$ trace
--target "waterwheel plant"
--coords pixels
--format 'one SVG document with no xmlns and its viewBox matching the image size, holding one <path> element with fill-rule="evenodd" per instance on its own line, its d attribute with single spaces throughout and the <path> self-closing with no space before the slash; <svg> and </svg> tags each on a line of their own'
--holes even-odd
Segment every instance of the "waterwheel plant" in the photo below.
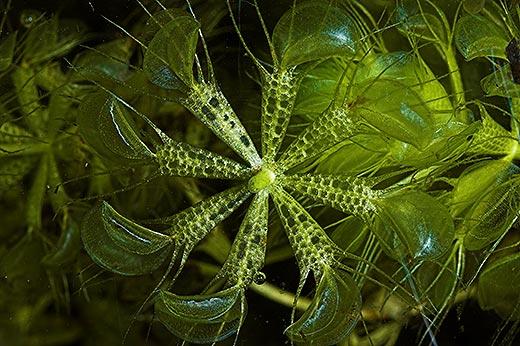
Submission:
<svg viewBox="0 0 520 346">
<path fill-rule="evenodd" d="M 400 0 L 384 6 L 353 1 L 295 1 L 285 4 L 214 1 L 204 2 L 134 2 L 143 15 L 133 26 L 104 17 L 119 32 L 120 38 L 80 48 L 78 53 L 66 55 L 58 69 L 56 59 L 90 36 L 83 33 L 62 51 L 26 63 L 12 58 L 20 41 L 10 36 L 0 44 L 8 53 L 0 61 L 19 101 L 4 101 L 2 160 L 13 162 L 29 153 L 39 164 L 35 174 L 26 167 L 26 181 L 9 180 L 9 184 L 39 186 L 38 203 L 26 202 L 28 228 L 9 237 L 15 243 L 37 234 L 44 242 L 40 259 L 53 286 L 57 277 L 77 281 L 85 301 L 101 301 L 107 316 L 121 316 L 110 300 L 122 299 L 126 315 L 118 342 L 134 343 L 172 338 L 157 328 L 162 325 L 182 342 L 250 344 L 251 340 L 241 341 L 254 310 L 247 308 L 250 290 L 293 309 L 284 333 L 291 343 L 315 345 L 394 345 L 408 323 L 422 326 L 416 343 L 436 345 L 439 328 L 453 306 L 475 298 L 483 310 L 493 310 L 515 326 L 518 318 L 518 237 L 515 225 L 518 214 L 518 160 L 517 87 L 519 20 L 518 8 L 505 2 Z M 289 274 L 291 258 L 296 262 L 293 293 L 278 289 L 270 276 L 273 267 Z M 236 41 L 241 77 L 234 77 L 218 55 L 231 56 L 228 50 Z M 483 93 L 469 83 L 482 71 L 477 58 L 487 58 L 495 72 L 481 80 Z M 0 252 L 1 273 L 9 273 L 14 252 L 22 254 L 16 245 Z M 68 157 L 82 164 L 64 180 L 57 163 Z M 29 76 L 25 83 L 17 82 L 18 72 L 29 66 L 44 71 Z M 31 139 L 45 143 L 44 159 L 36 158 Z M 135 306 L 109 283 L 120 281 Z M 135 334 L 140 320 L 151 326 L 146 335 Z M 516 328 L 509 329 L 502 340 L 513 343 Z M 89 282 L 103 275 L 108 279 L 89 289 Z M 85 282 L 82 277 L 90 270 L 98 272 Z M 60 120 L 49 131 L 47 118 Z M 81 253 L 79 240 L 95 266 Z M 246 14 L 257 22 L 245 24 Z"/>
</svg>

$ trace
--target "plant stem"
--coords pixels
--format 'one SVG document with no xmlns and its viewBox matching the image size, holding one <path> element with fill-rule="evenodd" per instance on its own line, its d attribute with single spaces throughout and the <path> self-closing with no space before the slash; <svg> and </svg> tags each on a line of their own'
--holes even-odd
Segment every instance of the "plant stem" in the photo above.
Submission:
<svg viewBox="0 0 520 346">
<path fill-rule="evenodd" d="M 292 308 L 295 296 L 293 292 L 286 291 L 274 285 L 269 283 L 265 283 L 261 285 L 253 284 L 249 287 L 257 293 L 273 301 L 285 306 Z M 299 297 L 295 307 L 298 310 L 304 311 L 310 306 L 311 300 L 305 297 Z"/>
<path fill-rule="evenodd" d="M 449 72 L 451 86 L 454 97 L 454 106 L 457 111 L 458 120 L 466 124 L 470 124 L 471 120 L 469 116 L 469 112 L 463 110 L 465 106 L 465 93 L 462 78 L 458 64 L 456 60 L 456 56 L 452 45 L 444 48 L 443 51 L 448 68 Z"/>
</svg>

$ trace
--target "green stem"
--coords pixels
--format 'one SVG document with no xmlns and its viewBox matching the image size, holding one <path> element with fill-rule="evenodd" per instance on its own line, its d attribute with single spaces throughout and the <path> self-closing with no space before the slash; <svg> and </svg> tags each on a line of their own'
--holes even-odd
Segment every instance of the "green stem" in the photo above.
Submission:
<svg viewBox="0 0 520 346">
<path fill-rule="evenodd" d="M 457 114 L 458 120 L 464 123 L 469 124 L 471 120 L 467 111 L 461 111 L 464 107 L 466 102 L 465 97 L 464 84 L 463 86 L 462 78 L 458 64 L 456 60 L 456 56 L 453 47 L 449 46 L 442 50 L 444 54 L 448 67 L 449 73 L 451 86 L 454 97 L 454 107 L 458 110 Z"/>
<path fill-rule="evenodd" d="M 259 285 L 252 283 L 250 288 L 257 293 L 273 301 L 285 306 L 292 308 L 295 296 L 294 293 L 286 291 L 272 284 L 266 283 Z M 308 308 L 311 303 L 310 299 L 303 297 L 299 297 L 295 307 L 298 310 L 304 311 Z"/>
</svg>

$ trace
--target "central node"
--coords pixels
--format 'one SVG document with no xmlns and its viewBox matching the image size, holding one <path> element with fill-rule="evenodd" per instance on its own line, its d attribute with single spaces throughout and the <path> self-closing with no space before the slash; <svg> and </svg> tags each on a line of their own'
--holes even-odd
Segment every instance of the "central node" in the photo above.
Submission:
<svg viewBox="0 0 520 346">
<path fill-rule="evenodd" d="M 272 184 L 276 180 L 276 176 L 275 172 L 268 168 L 264 167 L 254 175 L 254 176 L 250 178 L 248 184 L 248 188 L 251 192 L 255 193 L 267 187 Z"/>
</svg>

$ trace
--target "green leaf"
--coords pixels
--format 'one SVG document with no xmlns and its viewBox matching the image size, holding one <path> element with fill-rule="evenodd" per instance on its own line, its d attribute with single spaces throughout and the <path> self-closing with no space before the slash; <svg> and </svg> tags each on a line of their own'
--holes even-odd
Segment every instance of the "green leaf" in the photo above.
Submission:
<svg viewBox="0 0 520 346">
<path fill-rule="evenodd" d="M 499 96 L 511 98 L 520 98 L 520 85 L 515 83 L 513 80 L 511 69 L 509 64 L 506 64 L 487 76 L 481 80 L 481 86 L 483 90 L 487 95 L 492 96 Z"/>
<path fill-rule="evenodd" d="M 398 3 L 395 13 L 395 21 L 398 25 L 399 30 L 406 36 L 411 36 L 419 39 L 436 42 L 443 43 L 447 41 L 447 36 L 446 29 L 442 21 L 438 18 L 439 14 L 437 11 L 433 14 L 425 11 L 427 4 L 425 3 L 420 7 L 417 0 L 403 0 Z"/>
<path fill-rule="evenodd" d="M 182 247 L 183 256 L 181 260 L 181 270 L 188 255 L 192 250 L 202 239 L 208 235 L 210 231 L 237 209 L 250 195 L 249 191 L 246 184 L 242 184 L 228 189 L 203 200 L 192 206 L 178 213 L 168 217 L 157 220 L 156 223 L 171 226 L 167 231 Z"/>
<path fill-rule="evenodd" d="M 169 252 L 165 247 L 171 243 L 170 238 L 142 227 L 116 213 L 108 204 L 103 203 L 86 214 L 81 224 L 81 236 L 85 249 L 93 260 L 102 267 L 110 271 L 124 275 L 139 275 L 151 272 L 159 267 L 165 259 Z"/>
<path fill-rule="evenodd" d="M 272 40 L 275 51 L 281 62 L 282 67 L 298 65 L 310 61 L 336 56 L 351 56 L 357 51 L 358 31 L 353 21 L 346 13 L 330 4 L 325 4 L 308 1 L 297 5 L 284 14 L 274 29 Z"/>
<path fill-rule="evenodd" d="M 340 175 L 357 175 L 371 169 L 380 164 L 387 152 L 387 144 L 384 139 L 377 135 L 370 135 L 357 135 L 352 141 L 348 141 L 346 145 L 343 146 L 322 161 L 317 168 L 316 172 L 321 174 Z"/>
<path fill-rule="evenodd" d="M 68 20 L 59 20 L 57 16 L 51 17 L 51 19 L 39 22 L 36 26 L 30 28 L 24 43 L 23 56 L 24 60 L 32 64 L 40 63 L 65 54 L 86 39 L 85 31 L 85 27 L 81 22 Z"/>
<path fill-rule="evenodd" d="M 194 86 L 189 95 L 186 99 L 181 100 L 181 103 L 187 108 L 208 128 L 234 151 L 253 167 L 259 166 L 262 160 L 260 158 L 254 144 L 245 128 L 218 86 L 212 83 L 202 83 Z"/>
<path fill-rule="evenodd" d="M 241 224 L 240 228 L 230 249 L 228 257 L 222 267 L 221 272 L 217 277 L 228 276 L 228 282 L 234 285 L 249 285 L 253 280 L 255 276 L 262 268 L 264 264 L 267 243 L 268 221 L 268 192 L 264 189 L 255 195 Z"/>
<path fill-rule="evenodd" d="M 375 210 L 375 206 L 371 201 L 378 195 L 367 184 L 366 179 L 343 175 L 296 174 L 285 177 L 282 181 L 283 187 L 289 190 L 298 192 L 313 201 L 329 206 L 345 213 L 359 217 L 366 221 L 370 220 L 372 215 Z"/>
<path fill-rule="evenodd" d="M 123 164 L 127 164 L 133 162 L 141 162 L 149 160 L 153 157 L 152 153 L 139 137 L 136 127 L 124 105 L 114 97 L 103 92 L 99 92 L 85 97 L 79 109 L 78 119 L 79 129 L 82 136 L 88 143 L 93 148 L 102 156 L 107 159 Z"/>
<path fill-rule="evenodd" d="M 361 316 L 361 296 L 357 285 L 349 275 L 339 270 L 334 270 L 326 266 L 321 277 L 314 297 L 311 304 L 299 320 L 287 328 L 285 332 L 291 340 L 297 343 L 304 343 L 307 345 L 333 345 L 345 338 L 355 327 Z"/>
<path fill-rule="evenodd" d="M 484 16 L 478 15 L 465 15 L 457 21 L 455 29 L 455 43 L 459 51 L 464 57 L 468 61 L 478 57 L 496 57 L 506 59 L 505 49 L 509 42 L 507 34 L 502 27 Z"/>
<path fill-rule="evenodd" d="M 194 86 L 193 66 L 198 38 L 198 33 L 200 26 L 196 20 L 187 15 L 179 15 L 172 19 L 160 29 L 151 41 L 146 49 L 143 64 L 143 68 L 147 72 L 152 83 L 167 89 L 178 89 L 178 79 L 189 87 Z"/>
<path fill-rule="evenodd" d="M 16 42 L 17 32 L 12 33 L 5 39 L 0 43 L 0 72 L 7 70 L 10 66 L 13 60 L 14 51 Z"/>
<path fill-rule="evenodd" d="M 128 63 L 132 53 L 131 45 L 127 39 L 118 39 L 94 47 L 88 50 L 83 51 L 75 57 L 73 64 L 75 68 L 73 75 L 77 80 L 94 79 L 100 79 L 96 76 L 99 74 L 113 78 L 120 81 L 128 79 L 129 73 L 129 67 Z"/>
<path fill-rule="evenodd" d="M 186 143 L 168 139 L 164 145 L 157 146 L 156 159 L 162 174 L 173 176 L 187 176 L 195 178 L 241 179 L 246 177 L 251 174 L 251 170 L 245 166 L 235 161 L 204 149 L 194 147 Z"/>
<path fill-rule="evenodd" d="M 464 237 L 464 247 L 469 250 L 479 250 L 489 245 L 509 230 L 520 214 L 520 188 L 519 183 L 520 181 L 517 176 L 499 185 L 487 190 L 479 198 L 465 218 L 463 225 L 466 233 Z"/>
<path fill-rule="evenodd" d="M 280 70 L 270 74 L 262 74 L 262 117 L 261 121 L 262 137 L 262 157 L 265 162 L 274 162 L 276 156 L 284 138 L 291 118 L 297 91 L 298 91 L 299 82 L 293 70 Z"/>
<path fill-rule="evenodd" d="M 297 202 L 292 196 L 279 187 L 272 191 L 272 197 L 288 238 L 297 260 L 300 271 L 300 275 L 303 276 L 311 270 L 320 271 L 322 263 L 330 263 L 333 259 L 335 246 L 322 228 L 305 209 L 302 205 Z"/>
<path fill-rule="evenodd" d="M 397 80 L 402 84 L 416 92 L 424 102 L 428 104 L 428 108 L 432 110 L 432 116 L 440 123 L 445 124 L 451 120 L 453 107 L 450 102 L 448 93 L 429 67 L 420 56 L 404 51 L 397 51 L 397 52 L 373 54 L 369 55 L 362 63 L 355 76 L 356 83 L 360 84 L 369 80 L 373 81 L 382 78 Z"/>
<path fill-rule="evenodd" d="M 402 192 L 375 200 L 378 208 L 376 221 L 372 229 L 378 237 L 391 257 L 399 259 L 406 254 L 414 259 L 434 259 L 442 255 L 450 248 L 454 238 L 454 224 L 447 208 L 434 198 L 423 192 L 417 191 Z"/>
<path fill-rule="evenodd" d="M 103 223 L 103 227 L 112 240 L 119 246 L 130 252 L 142 255 L 147 255 L 158 251 L 173 242 L 169 236 L 156 232 L 141 226 L 124 217 L 117 212 L 106 202 L 102 202 L 100 207 L 101 219 Z"/>
<path fill-rule="evenodd" d="M 448 306 L 447 303 L 454 293 L 458 282 L 456 267 L 455 255 L 445 261 L 438 261 L 434 262 L 430 261 L 425 261 L 421 264 L 416 273 L 417 282 L 420 293 L 419 300 L 427 299 L 435 309 L 439 310 L 444 309 Z"/>
<path fill-rule="evenodd" d="M 316 118 L 310 125 L 305 128 L 283 153 L 279 160 L 279 164 L 285 171 L 316 156 L 347 139 L 355 134 L 360 130 L 357 120 L 346 108 L 341 107 L 337 108 L 330 108 Z"/>
<path fill-rule="evenodd" d="M 220 341 L 235 333 L 239 330 L 245 314 L 245 299 L 243 289 L 237 286 L 213 294 L 189 296 L 181 296 L 161 290 L 155 304 L 155 311 L 160 321 L 175 335 L 189 342 L 198 343 L 207 343 Z"/>
<path fill-rule="evenodd" d="M 482 121 L 479 129 L 474 135 L 469 148 L 468 149 L 469 153 L 472 153 L 480 155 L 496 155 L 505 156 L 514 153 L 516 150 L 518 145 L 518 141 L 510 132 L 506 130 L 491 117 L 484 106 L 478 102 L 477 104 L 479 108 Z"/>
<path fill-rule="evenodd" d="M 350 253 L 352 253 L 357 250 L 364 244 L 368 230 L 368 228 L 365 222 L 359 218 L 353 216 L 349 216 L 332 232 L 331 237 L 334 243 L 338 245 L 342 249 Z"/>
<path fill-rule="evenodd" d="M 486 0 L 463 0 L 463 4 L 464 10 L 471 14 L 476 14 L 481 11 L 484 7 Z"/>
<path fill-rule="evenodd" d="M 371 125 L 389 136 L 404 142 L 410 143 L 420 149 L 425 147 L 432 142 L 434 131 L 434 123 L 429 109 L 417 93 L 412 90 L 401 83 L 390 79 L 380 79 L 376 81 L 370 81 L 361 86 L 357 91 L 360 101 L 360 105 L 354 106 L 354 112 L 365 120 Z"/>
<path fill-rule="evenodd" d="M 520 168 L 514 164 L 505 160 L 491 160 L 477 163 L 467 168 L 459 178 L 452 192 L 451 205 L 452 214 L 457 217 L 469 208 L 482 196 L 487 194 L 491 190 L 510 179 L 513 174 L 520 173 Z"/>
<path fill-rule="evenodd" d="M 494 309 L 502 318 L 507 319 L 516 320 L 520 319 L 520 290 L 517 288 L 520 287 L 520 272 L 518 269 L 520 266 L 520 253 L 516 253 L 499 259 L 487 265 L 480 275 L 478 283 L 478 302 L 482 309 L 487 310 Z"/>
</svg>

